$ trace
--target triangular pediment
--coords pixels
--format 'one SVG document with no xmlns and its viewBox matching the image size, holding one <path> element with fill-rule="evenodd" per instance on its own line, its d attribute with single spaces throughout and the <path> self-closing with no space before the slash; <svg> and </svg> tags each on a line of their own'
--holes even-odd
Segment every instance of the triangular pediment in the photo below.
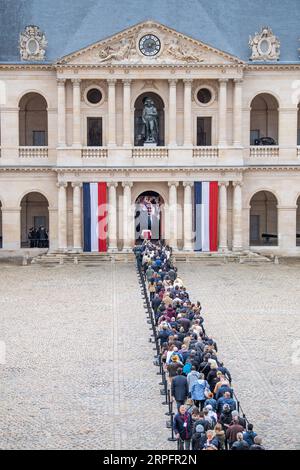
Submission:
<svg viewBox="0 0 300 470">
<path fill-rule="evenodd" d="M 235 65 L 244 63 L 241 59 L 215 48 L 200 41 L 187 36 L 155 21 L 148 21 L 138 24 L 112 36 L 58 59 L 57 64 L 80 65 L 95 65 L 102 66 L 111 65 L 115 66 L 122 65 L 179 65 L 199 65 L 212 64 Z M 154 48 L 147 48 L 147 37 Z"/>
</svg>

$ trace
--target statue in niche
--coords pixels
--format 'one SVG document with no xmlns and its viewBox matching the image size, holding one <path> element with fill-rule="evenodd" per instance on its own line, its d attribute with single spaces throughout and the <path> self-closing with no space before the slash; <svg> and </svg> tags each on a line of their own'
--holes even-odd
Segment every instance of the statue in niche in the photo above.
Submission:
<svg viewBox="0 0 300 470">
<path fill-rule="evenodd" d="M 158 117 L 158 112 L 153 100 L 147 96 L 144 100 L 144 106 L 142 115 L 142 119 L 144 126 L 144 133 L 143 131 L 144 139 L 144 145 L 149 144 L 158 145 L 159 128 Z"/>
</svg>

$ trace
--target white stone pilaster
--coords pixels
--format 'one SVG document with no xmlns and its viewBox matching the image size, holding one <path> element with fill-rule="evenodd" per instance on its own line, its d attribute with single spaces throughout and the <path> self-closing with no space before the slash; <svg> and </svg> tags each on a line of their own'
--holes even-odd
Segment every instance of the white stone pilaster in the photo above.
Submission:
<svg viewBox="0 0 300 470">
<path fill-rule="evenodd" d="M 129 251 L 132 249 L 133 241 L 133 228 L 134 226 L 133 217 L 131 213 L 131 189 L 134 183 L 130 182 L 123 182 L 122 187 L 124 188 L 123 193 L 123 251 Z"/>
<path fill-rule="evenodd" d="M 295 251 L 296 245 L 296 225 L 297 215 L 296 217 L 297 210 L 297 206 L 281 206 L 277 205 L 278 225 L 278 243 L 280 252 L 288 254 Z"/>
<path fill-rule="evenodd" d="M 73 250 L 77 252 L 82 252 L 82 239 L 81 232 L 82 234 L 81 225 L 82 218 L 81 211 L 81 194 L 82 182 L 72 182 L 73 192 Z"/>
<path fill-rule="evenodd" d="M 58 249 L 61 251 L 67 251 L 67 190 L 66 192 L 68 183 L 64 182 L 57 182 L 58 192 Z"/>
<path fill-rule="evenodd" d="M 227 188 L 229 183 L 224 181 L 218 182 L 219 188 L 219 252 L 228 252 L 228 239 L 227 218 L 228 220 L 227 213 Z"/>
<path fill-rule="evenodd" d="M 172 146 L 176 146 L 177 144 L 177 132 L 176 128 L 177 124 L 177 106 L 176 102 L 177 94 L 177 80 L 175 79 L 169 79 L 169 127 L 168 131 L 169 135 L 169 145 Z"/>
<path fill-rule="evenodd" d="M 117 196 L 116 189 L 119 183 L 115 182 L 107 183 L 109 195 L 108 196 L 109 211 L 108 212 L 108 233 L 109 245 L 108 250 L 111 252 L 117 251 Z"/>
<path fill-rule="evenodd" d="M 62 147 L 66 145 L 66 108 L 65 85 L 66 79 L 57 79 L 57 115 L 58 137 L 58 147 Z"/>
<path fill-rule="evenodd" d="M 109 79 L 107 80 L 108 86 L 108 146 L 112 147 L 116 146 L 116 79 Z"/>
<path fill-rule="evenodd" d="M 242 181 L 234 181 L 233 186 L 234 190 L 233 191 L 233 240 L 232 247 L 233 251 L 242 251 Z"/>
<path fill-rule="evenodd" d="M 183 226 L 184 234 L 184 251 L 193 251 L 193 227 L 192 223 L 193 213 L 193 209 L 192 192 L 193 182 L 183 182 L 184 190 L 184 228 Z"/>
<path fill-rule="evenodd" d="M 80 101 L 81 100 L 80 93 L 80 79 L 76 78 L 77 79 L 72 79 L 73 89 L 73 146 L 76 147 L 80 147 L 81 145 L 81 130 Z"/>
<path fill-rule="evenodd" d="M 219 79 L 219 119 L 218 117 L 219 122 L 218 124 L 219 130 L 218 143 L 220 147 L 227 147 L 227 85 L 228 79 Z"/>
<path fill-rule="evenodd" d="M 169 190 L 169 212 L 168 210 L 169 216 L 169 243 L 171 247 L 175 250 L 177 250 L 178 235 L 178 231 L 177 202 L 177 188 L 179 184 L 178 182 L 168 182 Z"/>
<path fill-rule="evenodd" d="M 243 83 L 242 79 L 234 79 L 234 86 L 233 109 L 233 145 L 236 147 L 240 147 L 242 142 L 242 83 Z"/>
<path fill-rule="evenodd" d="M 188 147 L 192 146 L 192 98 L 191 94 L 192 86 L 192 79 L 185 79 L 183 80 L 184 84 L 184 146 L 188 146 Z"/>
<path fill-rule="evenodd" d="M 124 79 L 123 82 L 123 145 L 128 148 L 131 144 L 131 80 L 129 79 Z"/>
</svg>

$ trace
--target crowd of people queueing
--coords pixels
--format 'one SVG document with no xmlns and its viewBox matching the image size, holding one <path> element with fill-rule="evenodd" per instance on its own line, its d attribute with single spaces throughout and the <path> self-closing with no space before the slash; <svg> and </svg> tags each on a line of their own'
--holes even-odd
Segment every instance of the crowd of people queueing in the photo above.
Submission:
<svg viewBox="0 0 300 470">
<path fill-rule="evenodd" d="M 205 332 L 201 302 L 193 303 L 173 261 L 171 248 L 159 242 L 155 243 L 146 240 L 135 249 L 137 260 L 144 273 L 156 322 L 161 356 L 168 379 L 172 399 L 177 408 L 173 423 L 174 433 L 178 442 L 178 450 L 264 450 L 261 437 L 254 431 L 253 426 L 239 413 L 233 391 L 231 374 L 218 357 L 217 342 Z"/>
</svg>

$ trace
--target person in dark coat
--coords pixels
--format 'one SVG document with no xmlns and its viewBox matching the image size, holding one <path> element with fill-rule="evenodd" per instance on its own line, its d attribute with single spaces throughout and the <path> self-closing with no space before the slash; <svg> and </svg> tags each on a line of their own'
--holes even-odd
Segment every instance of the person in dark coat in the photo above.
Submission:
<svg viewBox="0 0 300 470">
<path fill-rule="evenodd" d="M 187 412 L 185 406 L 183 405 L 179 407 L 179 412 L 175 415 L 173 425 L 174 432 L 175 436 L 178 440 L 178 446 L 179 450 L 190 450 L 190 443 L 192 435 L 192 419 L 191 414 Z"/>
<path fill-rule="evenodd" d="M 230 450 L 232 446 L 237 440 L 237 436 L 240 432 L 243 440 L 243 434 L 242 434 L 244 429 L 243 428 L 240 424 L 239 426 L 237 419 L 235 418 L 228 428 L 226 432 L 226 438 L 229 444 L 229 446 Z"/>
<path fill-rule="evenodd" d="M 258 436 L 257 435 L 254 439 L 254 443 L 255 444 L 251 445 L 250 450 L 266 450 L 264 446 L 262 444 L 262 439 Z"/>
<path fill-rule="evenodd" d="M 243 432 L 242 434 L 241 432 L 237 434 L 237 439 L 232 445 L 231 450 L 249 450 L 249 446 L 247 442 L 244 440 L 243 439 Z"/>
<path fill-rule="evenodd" d="M 172 381 L 171 388 L 171 395 L 175 400 L 177 404 L 177 408 L 179 411 L 180 406 L 184 404 L 188 396 L 189 391 L 188 386 L 187 378 L 183 375 L 182 374 L 182 368 L 178 368 L 177 371 L 177 376 L 174 377 Z"/>
</svg>

